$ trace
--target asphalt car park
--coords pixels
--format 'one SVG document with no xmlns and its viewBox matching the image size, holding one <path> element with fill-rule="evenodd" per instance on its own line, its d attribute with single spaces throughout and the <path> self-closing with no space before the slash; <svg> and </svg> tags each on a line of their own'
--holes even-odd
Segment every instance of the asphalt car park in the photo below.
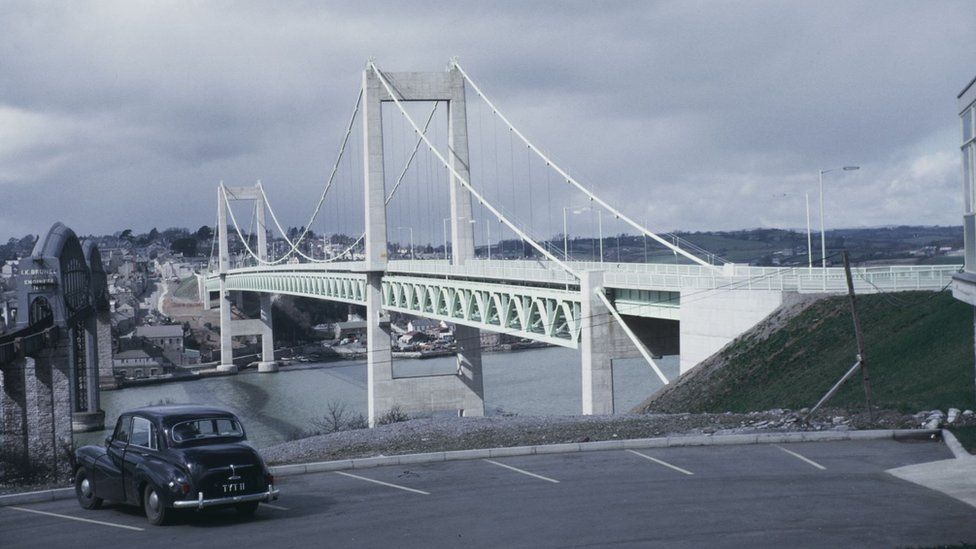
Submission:
<svg viewBox="0 0 976 549">
<path fill-rule="evenodd" d="M 442 462 L 302 475 L 278 479 L 282 497 L 247 520 L 230 511 L 181 512 L 171 526 L 150 527 L 138 508 L 110 505 L 98 511 L 85 511 L 73 500 L 0 508 L 0 545 L 7 547 L 66 546 L 70 544 L 157 547 L 302 546 L 411 547 L 456 546 L 522 547 L 557 546 L 705 546 L 923 546 L 976 540 L 976 509 L 955 499 L 893 477 L 886 469 L 953 457 L 941 442 L 887 440 L 618 450 Z"/>
</svg>

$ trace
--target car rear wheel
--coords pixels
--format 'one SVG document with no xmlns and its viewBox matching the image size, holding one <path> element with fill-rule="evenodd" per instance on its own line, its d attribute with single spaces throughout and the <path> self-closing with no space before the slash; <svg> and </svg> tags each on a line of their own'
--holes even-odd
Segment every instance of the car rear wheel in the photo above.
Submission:
<svg viewBox="0 0 976 549">
<path fill-rule="evenodd" d="M 100 508 L 104 500 L 94 495 L 94 486 L 84 467 L 80 467 L 75 476 L 75 488 L 76 496 L 81 507 L 85 509 L 92 510 Z"/>
<path fill-rule="evenodd" d="M 145 488 L 143 502 L 145 513 L 150 524 L 158 526 L 166 523 L 172 512 L 166 508 L 162 500 L 154 487 L 150 485 Z"/>
<path fill-rule="evenodd" d="M 259 502 L 255 501 L 251 502 L 241 503 L 235 505 L 236 510 L 238 514 L 242 516 L 247 517 L 254 515 L 259 506 Z"/>
</svg>

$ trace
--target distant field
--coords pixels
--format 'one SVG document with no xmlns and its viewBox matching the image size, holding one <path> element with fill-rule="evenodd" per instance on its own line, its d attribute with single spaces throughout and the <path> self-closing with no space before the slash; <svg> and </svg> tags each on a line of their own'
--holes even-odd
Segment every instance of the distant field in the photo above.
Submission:
<svg viewBox="0 0 976 549">
<path fill-rule="evenodd" d="M 747 336 L 721 353 L 726 365 L 699 379 L 693 378 L 651 403 L 651 409 L 666 411 L 712 412 L 765 410 L 778 407 L 795 409 L 812 406 L 855 361 L 856 348 L 847 297 L 838 296 L 816 302 L 765 339 Z M 976 407 L 974 393 L 973 308 L 954 299 L 948 293 L 908 292 L 888 295 L 865 295 L 858 298 L 864 332 L 874 404 L 879 407 L 907 412 L 952 407 L 963 409 Z M 858 374 L 835 396 L 830 405 L 855 410 L 863 407 L 864 395 Z"/>
<path fill-rule="evenodd" d="M 198 293 L 197 280 L 195 276 L 192 276 L 182 280 L 173 292 L 174 297 L 189 300 L 198 300 Z"/>
</svg>

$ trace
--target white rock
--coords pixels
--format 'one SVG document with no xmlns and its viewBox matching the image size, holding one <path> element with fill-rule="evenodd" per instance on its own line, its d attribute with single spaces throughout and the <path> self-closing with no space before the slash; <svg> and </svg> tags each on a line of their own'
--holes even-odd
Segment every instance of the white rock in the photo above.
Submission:
<svg viewBox="0 0 976 549">
<path fill-rule="evenodd" d="M 841 416 L 836 416 L 832 418 L 832 423 L 835 425 L 841 424 L 844 422 L 845 418 Z"/>
<path fill-rule="evenodd" d="M 974 415 L 974 414 L 973 410 L 966 409 L 968 410 L 963 411 L 962 415 L 966 417 L 969 417 Z"/>
<path fill-rule="evenodd" d="M 927 429 L 936 429 L 940 428 L 941 423 L 941 419 L 937 418 L 933 418 L 925 423 L 923 426 Z"/>
<path fill-rule="evenodd" d="M 945 414 L 940 410 L 932 410 L 926 418 L 926 422 L 935 419 L 941 420 L 945 418 Z"/>
<path fill-rule="evenodd" d="M 955 408 L 949 408 L 947 417 L 946 422 L 947 424 L 951 424 L 955 422 L 958 417 L 960 413 L 960 410 Z"/>
</svg>

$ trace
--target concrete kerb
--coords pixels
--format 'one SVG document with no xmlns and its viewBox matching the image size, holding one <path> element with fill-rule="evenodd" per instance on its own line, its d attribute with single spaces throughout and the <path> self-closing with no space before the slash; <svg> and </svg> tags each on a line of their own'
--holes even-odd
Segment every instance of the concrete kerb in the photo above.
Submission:
<svg viewBox="0 0 976 549">
<path fill-rule="evenodd" d="M 398 465 L 544 454 L 570 453 L 629 449 L 701 446 L 734 445 L 861 440 L 884 440 L 923 439 L 941 436 L 955 456 L 971 458 L 951 433 L 937 429 L 906 429 L 902 430 L 828 431 L 715 435 L 697 435 L 615 440 L 575 443 L 464 450 L 363 458 L 299 464 L 278 465 L 270 468 L 275 477 L 283 477 L 314 473 Z M 0 495 L 0 507 L 74 498 L 74 488 L 60 488 L 15 494 Z"/>
<path fill-rule="evenodd" d="M 0 495 L 0 507 L 4 506 L 44 502 L 65 499 L 69 499 L 75 495 L 73 488 L 59 488 L 52 489 L 3 495 Z"/>
<path fill-rule="evenodd" d="M 969 453 L 948 429 L 941 429 L 941 435 L 946 445 L 957 459 L 972 459 L 976 457 Z"/>
</svg>

